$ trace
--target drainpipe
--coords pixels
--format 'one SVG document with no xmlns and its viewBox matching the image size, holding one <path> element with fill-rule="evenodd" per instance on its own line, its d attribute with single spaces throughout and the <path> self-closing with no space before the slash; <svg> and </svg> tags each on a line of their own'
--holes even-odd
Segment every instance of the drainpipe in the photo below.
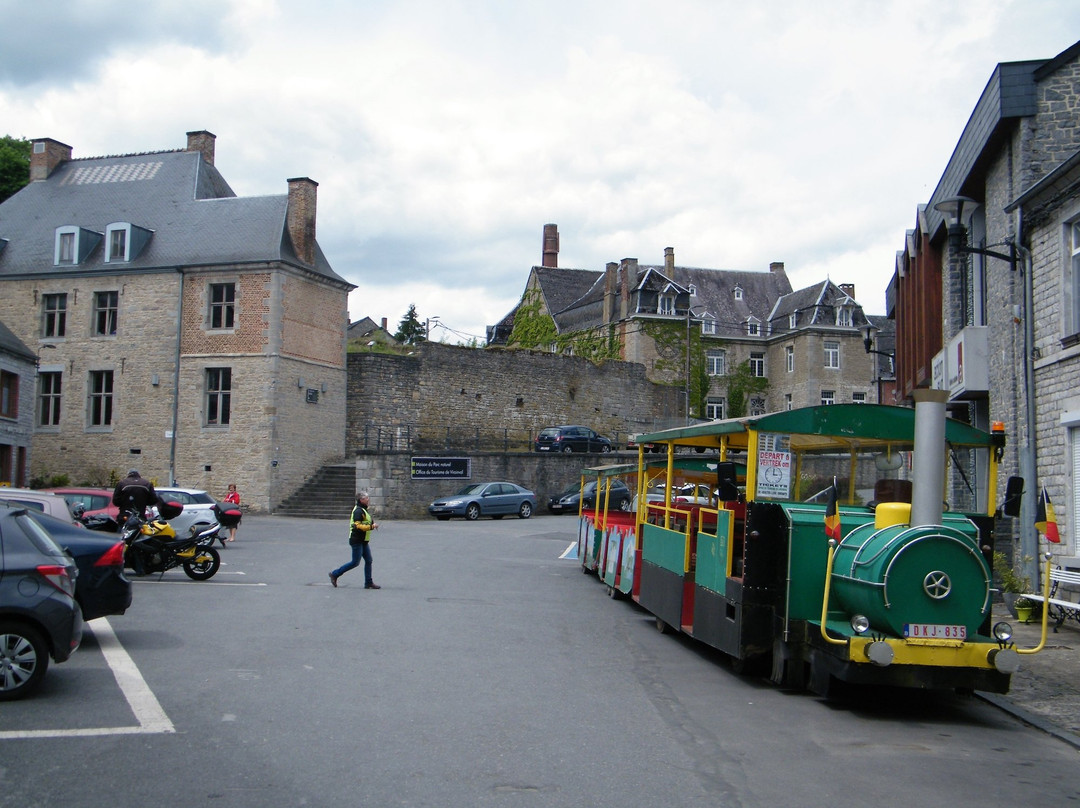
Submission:
<svg viewBox="0 0 1080 808">
<path fill-rule="evenodd" d="M 176 486 L 176 456 L 178 421 L 180 374 L 181 339 L 183 324 L 184 275 L 182 270 L 178 270 L 180 283 L 176 340 L 176 347 L 174 361 L 174 377 L 172 415 L 172 423 L 170 449 L 169 471 L 170 485 Z"/>
<path fill-rule="evenodd" d="M 1027 436 L 1026 445 L 1020 447 L 1019 455 L 1021 476 L 1030 483 L 1025 488 L 1021 503 L 1020 546 L 1022 575 L 1029 578 L 1033 583 L 1038 584 L 1038 538 L 1034 525 L 1036 509 L 1036 499 L 1040 485 L 1037 464 L 1034 361 L 1035 356 L 1032 255 L 1024 246 L 1016 244 L 1022 260 L 1024 308 L 1024 381 L 1025 417 Z"/>
</svg>

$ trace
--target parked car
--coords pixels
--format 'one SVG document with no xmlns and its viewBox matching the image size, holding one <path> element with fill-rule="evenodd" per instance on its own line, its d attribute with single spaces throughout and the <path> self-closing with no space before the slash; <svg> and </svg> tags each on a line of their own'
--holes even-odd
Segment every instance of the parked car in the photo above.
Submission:
<svg viewBox="0 0 1080 808">
<path fill-rule="evenodd" d="M 62 519 L 72 524 L 76 523 L 77 521 L 66 499 L 58 494 L 41 490 L 0 487 L 0 501 L 16 504 Z"/>
<path fill-rule="evenodd" d="M 82 612 L 75 598 L 77 570 L 75 562 L 31 516 L 29 507 L 0 506 L 0 701 L 14 700 L 30 694 L 41 684 L 51 659 L 57 663 L 65 661 L 80 645 L 84 627 Z"/>
<path fill-rule="evenodd" d="M 120 508 L 112 504 L 113 490 L 104 488 L 82 487 L 61 487 L 42 490 L 61 495 L 65 499 L 73 512 L 76 507 L 80 505 L 84 508 L 83 517 L 105 516 L 117 521 Z"/>
<path fill-rule="evenodd" d="M 609 439 L 600 435 L 588 427 L 576 425 L 565 425 L 546 428 L 540 431 L 534 442 L 534 451 L 566 452 L 594 452 L 607 453 L 612 450 L 612 443 Z"/>
<path fill-rule="evenodd" d="M 78 569 L 74 596 L 82 609 L 83 619 L 87 621 L 109 615 L 123 615 L 132 602 L 132 584 L 124 572 L 124 543 L 113 534 L 99 532 L 41 513 L 31 512 L 29 516 L 43 528 L 60 547 L 74 559 Z"/>
<path fill-rule="evenodd" d="M 646 443 L 642 445 L 645 453 L 659 453 L 663 451 L 664 446 L 659 444 Z M 636 451 L 638 447 L 637 438 L 637 434 L 630 434 L 627 439 L 626 446 L 628 450 Z"/>
<path fill-rule="evenodd" d="M 204 490 L 174 487 L 160 487 L 155 489 L 160 499 L 167 501 L 178 502 L 183 505 L 185 511 L 203 510 L 212 511 L 217 503 L 214 497 Z"/>
<path fill-rule="evenodd" d="M 460 516 L 471 521 L 484 516 L 490 516 L 497 520 L 508 514 L 516 514 L 523 519 L 529 518 L 538 506 L 535 493 L 511 482 L 482 482 L 468 484 L 453 495 L 435 500 L 429 507 L 429 513 L 440 520 L 447 520 L 454 516 Z"/>
<path fill-rule="evenodd" d="M 584 508 L 596 508 L 596 497 L 597 481 L 591 481 L 585 484 L 584 491 L 579 484 L 573 484 L 557 495 L 550 497 L 548 501 L 548 510 L 553 513 L 578 512 L 580 500 L 584 499 Z M 614 479 L 611 484 L 609 499 L 609 510 L 617 510 L 626 511 L 630 510 L 633 494 L 623 480 Z M 601 489 L 601 499 L 603 496 L 603 489 Z"/>
</svg>

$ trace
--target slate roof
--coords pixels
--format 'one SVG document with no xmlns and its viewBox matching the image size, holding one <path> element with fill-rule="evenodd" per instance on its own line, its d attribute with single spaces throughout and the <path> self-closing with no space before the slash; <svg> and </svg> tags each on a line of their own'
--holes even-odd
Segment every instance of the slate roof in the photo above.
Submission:
<svg viewBox="0 0 1080 808">
<path fill-rule="evenodd" d="M 836 325 L 836 307 L 846 305 L 853 307 L 853 327 L 859 327 L 865 323 L 866 319 L 858 302 L 831 280 L 826 280 L 820 283 L 793 292 L 780 298 L 768 316 L 773 333 L 790 330 L 789 321 L 791 313 L 797 313 L 797 328 L 813 325 Z"/>
<path fill-rule="evenodd" d="M 24 342 L 20 339 L 2 322 L 0 322 L 0 351 L 25 359 L 32 362 L 37 359 L 36 355 L 28 348 Z"/>
<path fill-rule="evenodd" d="M 0 205 L 0 238 L 9 241 L 0 254 L 0 277 L 47 275 L 77 273 L 174 270 L 178 268 L 254 262 L 281 262 L 307 267 L 295 256 L 286 226 L 287 194 L 238 198 L 217 170 L 193 151 L 168 151 L 79 159 L 64 162 L 44 181 L 32 182 Z M 103 234 L 108 224 L 125 222 L 154 232 L 147 246 L 130 262 L 104 263 L 104 242 L 76 266 L 54 266 L 55 228 L 72 225 Z M 316 244 L 314 272 L 344 284 Z"/>
</svg>

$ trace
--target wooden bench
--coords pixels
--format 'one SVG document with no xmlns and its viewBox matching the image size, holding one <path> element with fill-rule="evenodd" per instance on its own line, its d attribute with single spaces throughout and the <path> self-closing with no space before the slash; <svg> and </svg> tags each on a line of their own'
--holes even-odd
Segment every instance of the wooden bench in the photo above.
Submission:
<svg viewBox="0 0 1080 808">
<path fill-rule="evenodd" d="M 1080 571 L 1065 570 L 1059 566 L 1050 570 L 1051 587 L 1049 592 L 1048 607 L 1048 616 L 1055 620 L 1054 631 L 1057 632 L 1059 627 L 1069 618 L 1080 623 L 1080 602 L 1072 601 L 1057 597 L 1060 585 L 1080 588 Z M 1041 603 L 1044 599 L 1042 595 L 1034 594 L 1026 594 L 1022 596 Z"/>
</svg>

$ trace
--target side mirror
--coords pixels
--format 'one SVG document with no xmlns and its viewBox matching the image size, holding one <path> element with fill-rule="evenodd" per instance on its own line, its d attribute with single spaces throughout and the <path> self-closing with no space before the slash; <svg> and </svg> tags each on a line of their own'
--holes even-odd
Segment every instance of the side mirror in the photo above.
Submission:
<svg viewBox="0 0 1080 808">
<path fill-rule="evenodd" d="M 1024 478 L 1017 476 L 1013 476 L 1008 479 L 1006 488 L 1005 499 L 1001 509 L 1004 515 L 1012 517 L 1019 517 L 1020 515 L 1022 496 L 1024 492 Z"/>
</svg>

